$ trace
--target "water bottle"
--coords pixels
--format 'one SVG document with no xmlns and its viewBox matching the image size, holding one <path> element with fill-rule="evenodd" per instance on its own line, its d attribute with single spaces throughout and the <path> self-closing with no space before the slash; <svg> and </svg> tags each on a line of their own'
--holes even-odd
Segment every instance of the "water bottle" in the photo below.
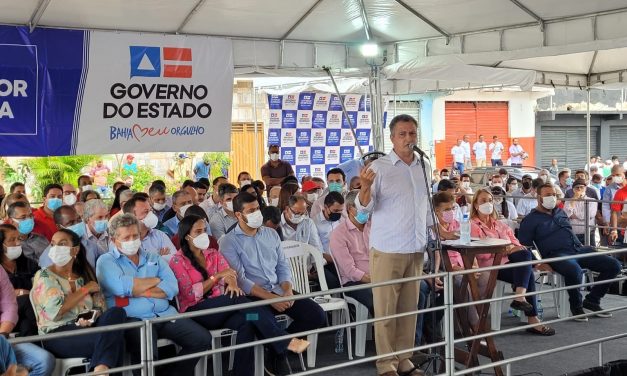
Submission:
<svg viewBox="0 0 627 376">
<path fill-rule="evenodd" d="M 541 298 L 539 294 L 537 297 L 537 311 L 538 317 L 541 321 L 543 318 L 543 308 Z"/>
<path fill-rule="evenodd" d="M 467 213 L 465 213 L 464 212 L 462 221 L 460 227 L 460 243 L 463 244 L 469 244 L 470 242 L 470 226 L 469 217 Z"/>
<path fill-rule="evenodd" d="M 515 310 L 511 308 L 509 308 L 508 313 L 509 316 L 512 317 L 520 317 L 520 312 L 519 310 Z"/>
<path fill-rule="evenodd" d="M 342 353 L 344 350 L 344 329 L 340 329 L 336 331 L 335 336 L 335 353 Z"/>
</svg>

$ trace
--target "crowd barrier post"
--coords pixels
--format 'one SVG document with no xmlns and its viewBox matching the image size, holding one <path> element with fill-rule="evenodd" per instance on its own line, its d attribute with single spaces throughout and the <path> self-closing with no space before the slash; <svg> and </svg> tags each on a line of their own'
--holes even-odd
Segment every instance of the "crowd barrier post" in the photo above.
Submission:
<svg viewBox="0 0 627 376">
<path fill-rule="evenodd" d="M 447 375 L 453 375 L 455 370 L 455 364 L 454 335 L 455 329 L 454 320 L 455 322 L 453 307 L 453 286 L 454 278 L 452 274 L 447 273 L 445 277 L 444 290 L 444 308 L 445 342 L 446 340 L 445 351 L 445 369 Z"/>
<path fill-rule="evenodd" d="M 146 342 L 145 349 L 146 357 L 145 361 L 145 365 L 147 372 L 146 371 L 147 376 L 155 376 L 154 363 L 154 356 L 153 335 L 152 324 L 151 320 L 145 320 L 145 344 Z"/>
</svg>

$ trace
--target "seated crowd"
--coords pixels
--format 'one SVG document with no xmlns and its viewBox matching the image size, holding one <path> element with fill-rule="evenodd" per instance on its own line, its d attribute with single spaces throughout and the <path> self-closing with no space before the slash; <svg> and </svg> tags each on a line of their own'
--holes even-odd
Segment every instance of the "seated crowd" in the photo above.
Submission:
<svg viewBox="0 0 627 376">
<path fill-rule="evenodd" d="M 238 187 L 223 177 L 185 181 L 170 197 L 164 181 L 155 180 L 145 192 L 135 192 L 119 183 L 111 207 L 92 188 L 90 176 L 80 176 L 77 189 L 71 184 L 50 184 L 43 188 L 44 202 L 37 210 L 31 207 L 22 184 L 14 184 L 0 205 L 0 245 L 0 335 L 0 372 L 17 372 L 10 364 L 19 364 L 33 375 L 51 375 L 56 358 L 90 358 L 89 370 L 104 371 L 122 365 L 127 350 L 133 363 L 140 363 L 140 330 L 112 331 L 9 346 L 5 339 L 11 332 L 18 336 L 55 333 L 150 319 L 295 295 L 290 265 L 280 243 L 289 240 L 305 243 L 320 251 L 325 264 L 323 270 L 310 270 L 310 279 L 325 278 L 329 289 L 370 283 L 370 213 L 355 203 L 361 184 L 360 175 L 381 152 L 366 157 L 346 173 L 340 168 L 329 169 L 324 180 L 305 176 L 300 183 L 289 170 L 280 177 L 273 169 L 284 169 L 270 151 L 271 161 L 279 164 L 261 169 L 265 182 L 252 180 L 251 174 L 242 171 L 237 178 Z M 462 213 L 469 212 L 472 236 L 505 239 L 512 243 L 501 263 L 516 263 L 532 260 L 531 247 L 537 247 L 543 258 L 594 252 L 594 248 L 583 246 L 584 231 L 580 229 L 586 221 L 603 220 L 603 206 L 590 204 L 588 219 L 580 203 L 560 203 L 557 196 L 583 198 L 595 193 L 588 189 L 587 174 L 582 173 L 565 188 L 550 183 L 548 172 L 535 179 L 524 175 L 519 188 L 517 180 L 501 173 L 490 178 L 490 186 L 473 193 L 467 173 L 457 177 L 442 169 L 433 187 L 437 231 L 443 240 L 458 238 Z M 210 331 L 225 328 L 236 330 L 238 344 L 316 329 L 326 326 L 327 318 L 321 307 L 311 299 L 302 299 L 163 322 L 153 325 L 153 353 L 158 357 L 157 339 L 164 338 L 176 343 L 180 356 L 210 349 Z M 536 287 L 531 265 L 500 270 L 497 278 L 512 285 L 514 296 L 510 307 L 524 312 L 531 327 L 528 332 L 545 336 L 555 334 L 555 330 L 541 323 L 535 296 L 522 296 Z M 568 286 L 580 283 L 584 267 L 599 273 L 598 280 L 613 279 L 620 271 L 620 264 L 615 258 L 599 255 L 588 258 L 549 263 L 547 267 L 563 275 Z M 583 298 L 579 289 L 569 289 L 571 314 L 580 316 L 587 309 L 602 317 L 612 316 L 602 310 L 601 301 L 610 285 L 598 284 Z M 271 342 L 266 347 L 268 367 L 276 370 L 289 353 L 303 353 L 310 343 L 294 335 L 291 339 Z M 445 260 L 439 253 L 434 256 L 435 270 L 492 266 L 493 254 L 478 255 L 476 265 L 465 265 L 459 253 L 450 250 Z M 253 347 L 235 351 L 234 375 L 252 375 Z M 159 367 L 159 375 L 193 374 L 198 358 Z M 415 344 L 437 340 L 439 333 L 427 333 L 430 319 L 419 314 Z M 438 279 L 422 281 L 420 306 L 424 308 L 426 294 L 442 295 L 443 282 Z M 345 293 L 374 313 L 372 290 L 363 289 Z M 609 206 L 607 223 L 621 221 L 623 205 Z M 288 315 L 292 321 L 286 328 L 277 323 L 276 314 Z M 476 312 L 469 315 L 470 326 L 477 324 Z M 485 286 L 486 273 L 477 277 L 481 286 Z M 456 294 L 455 300 L 468 299 L 467 293 Z M 614 182 L 625 172 L 617 169 Z"/>
</svg>

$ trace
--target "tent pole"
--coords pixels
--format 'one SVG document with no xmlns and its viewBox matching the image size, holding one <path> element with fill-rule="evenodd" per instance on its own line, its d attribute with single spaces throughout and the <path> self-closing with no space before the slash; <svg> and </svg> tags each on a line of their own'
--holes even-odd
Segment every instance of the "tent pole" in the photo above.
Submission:
<svg viewBox="0 0 627 376">
<path fill-rule="evenodd" d="M 590 105 L 590 100 L 591 98 L 590 93 L 590 89 L 588 86 L 587 91 L 587 96 L 586 119 L 586 145 L 587 155 L 586 164 L 588 167 L 588 176 L 590 172 L 591 163 L 590 165 L 591 151 L 590 145 L 591 139 L 591 128 Z M 586 225 L 585 238 L 585 244 L 588 245 L 590 244 L 590 233 Z M 586 224 L 588 220 L 587 214 L 586 215 Z M 588 208 L 586 203 L 586 213 Z"/>
<path fill-rule="evenodd" d="M 253 109 L 254 131 L 254 148 L 255 162 L 255 166 L 259 166 L 259 156 L 258 135 L 258 131 L 257 108 L 257 87 L 253 87 Z"/>
</svg>

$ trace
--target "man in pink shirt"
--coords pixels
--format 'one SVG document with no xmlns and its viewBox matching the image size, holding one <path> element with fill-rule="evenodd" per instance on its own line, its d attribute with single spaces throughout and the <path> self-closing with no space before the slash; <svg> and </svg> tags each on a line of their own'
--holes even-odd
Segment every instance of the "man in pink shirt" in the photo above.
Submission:
<svg viewBox="0 0 627 376">
<path fill-rule="evenodd" d="M 330 239 L 329 248 L 335 260 L 343 286 L 352 286 L 371 282 L 370 278 L 369 259 L 369 246 L 370 224 L 368 212 L 358 212 L 355 205 L 355 201 L 358 191 L 351 191 L 345 198 L 346 211 L 348 215 L 348 220 L 343 221 L 331 232 Z M 358 301 L 367 307 L 371 315 L 374 315 L 372 290 L 369 288 L 345 293 Z"/>
</svg>

